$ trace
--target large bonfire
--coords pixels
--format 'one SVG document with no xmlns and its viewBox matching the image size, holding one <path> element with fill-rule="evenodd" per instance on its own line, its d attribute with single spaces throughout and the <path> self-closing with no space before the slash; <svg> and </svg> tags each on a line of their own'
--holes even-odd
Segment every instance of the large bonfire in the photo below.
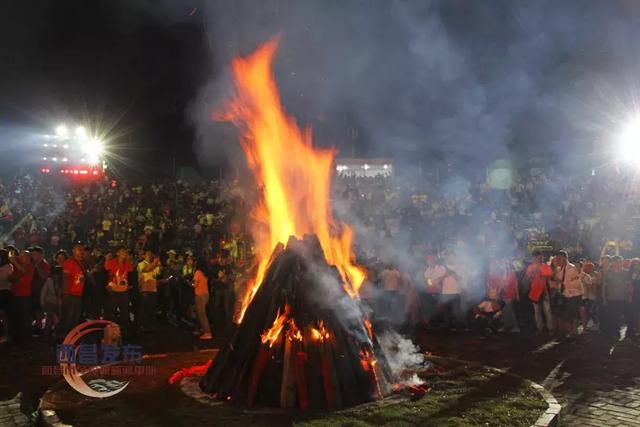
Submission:
<svg viewBox="0 0 640 427">
<path fill-rule="evenodd" d="M 273 39 L 246 58 L 236 58 L 231 66 L 237 92 L 223 113 L 215 118 L 231 121 L 239 128 L 242 148 L 262 196 L 252 212 L 252 232 L 256 245 L 257 267 L 235 319 L 237 326 L 213 362 L 200 387 L 218 398 L 244 405 L 258 405 L 338 408 L 381 398 L 388 390 L 389 372 L 369 323 L 362 316 L 357 299 L 358 292 L 365 278 L 364 270 L 355 264 L 352 248 L 353 233 L 347 225 L 337 222 L 333 217 L 329 200 L 335 150 L 312 147 L 311 129 L 299 130 L 293 117 L 288 117 L 283 110 L 271 68 L 278 41 Z"/>
</svg>

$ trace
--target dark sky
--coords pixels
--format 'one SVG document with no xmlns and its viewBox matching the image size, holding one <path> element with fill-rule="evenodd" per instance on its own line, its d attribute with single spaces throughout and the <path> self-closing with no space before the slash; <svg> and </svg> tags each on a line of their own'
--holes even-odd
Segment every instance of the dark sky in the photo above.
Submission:
<svg viewBox="0 0 640 427">
<path fill-rule="evenodd" d="M 528 158 L 543 152 L 561 163 L 569 151 L 586 154 L 637 106 L 640 70 L 640 2 L 629 0 L 497 0 L 485 1 L 447 0 L 7 0 L 0 9 L 0 142 L 4 148 L 20 146 L 20 135 L 48 130 L 61 120 L 87 122 L 111 132 L 130 171 L 147 174 L 168 172 L 175 157 L 178 165 L 195 164 L 205 169 L 224 160 L 228 147 L 238 147 L 228 129 L 210 121 L 210 113 L 228 94 L 229 82 L 224 72 L 231 56 L 249 53 L 270 36 L 283 35 L 274 70 L 287 110 L 305 124 L 313 124 L 318 145 L 336 145 L 342 155 L 391 156 L 406 164 L 457 163 L 461 170 L 483 171 L 486 163 L 500 157 Z"/>
<path fill-rule="evenodd" d="M 208 74 L 210 54 L 206 47 L 201 16 L 191 16 L 187 1 L 180 10 L 171 10 L 171 16 L 165 13 L 160 2 L 133 0 L 12 0 L 3 2 L 0 17 L 0 111 L 3 128 L 18 126 L 41 132 L 46 131 L 60 121 L 88 123 L 115 136 L 122 155 L 131 159 L 137 171 L 141 165 L 153 171 L 168 166 L 175 155 L 179 164 L 193 162 L 194 158 L 190 145 L 193 138 L 193 129 L 185 119 L 185 109 Z"/>
</svg>

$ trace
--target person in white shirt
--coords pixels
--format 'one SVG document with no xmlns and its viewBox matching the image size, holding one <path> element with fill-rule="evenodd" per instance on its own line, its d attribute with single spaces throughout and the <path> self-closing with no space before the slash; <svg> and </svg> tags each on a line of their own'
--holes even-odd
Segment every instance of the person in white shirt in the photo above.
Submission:
<svg viewBox="0 0 640 427">
<path fill-rule="evenodd" d="M 559 326 L 561 331 L 565 336 L 565 338 L 572 338 L 577 332 L 577 321 L 579 309 L 582 299 L 583 289 L 579 270 L 575 265 L 570 263 L 568 255 L 566 251 L 559 251 L 555 259 L 554 279 L 558 285 L 558 290 L 565 297 L 564 306 L 560 308 L 560 315 Z"/>
<path fill-rule="evenodd" d="M 449 252 L 445 257 L 445 264 L 444 269 L 439 270 L 436 278 L 441 289 L 440 304 L 441 304 L 443 317 L 450 329 L 454 329 L 455 323 L 459 323 L 464 321 L 461 303 L 462 278 L 460 272 L 460 267 L 455 253 Z"/>
<path fill-rule="evenodd" d="M 583 332 L 585 332 L 589 329 L 588 324 L 593 305 L 594 305 L 596 297 L 596 289 L 590 274 L 593 270 L 593 264 L 589 263 L 576 262 L 575 265 L 579 272 L 580 281 L 582 288 L 582 298 L 579 312 L 581 323 L 583 328 Z"/>
</svg>

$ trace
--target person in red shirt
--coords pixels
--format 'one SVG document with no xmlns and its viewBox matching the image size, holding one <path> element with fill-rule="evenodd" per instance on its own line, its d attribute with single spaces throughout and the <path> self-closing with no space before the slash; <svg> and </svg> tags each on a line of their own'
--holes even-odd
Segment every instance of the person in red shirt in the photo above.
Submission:
<svg viewBox="0 0 640 427">
<path fill-rule="evenodd" d="M 11 290 L 11 310 L 12 318 L 10 324 L 13 330 L 11 334 L 16 343 L 21 344 L 30 335 L 31 317 L 31 304 L 32 284 L 35 268 L 31 260 L 31 256 L 30 252 L 25 250 L 21 252 L 19 256 L 10 257 L 10 261 L 14 268 L 14 273 L 12 277 L 14 283 Z"/>
<path fill-rule="evenodd" d="M 130 306 L 130 293 L 129 274 L 134 270 L 128 252 L 124 247 L 119 247 L 116 252 L 116 258 L 114 259 L 111 254 L 107 254 L 105 261 L 105 268 L 109 276 L 109 281 L 107 287 L 108 292 L 106 308 L 105 312 L 107 320 L 119 323 L 122 336 L 128 336 L 130 321 L 129 316 Z M 119 322 L 118 319 L 118 311 L 119 313 Z"/>
<path fill-rule="evenodd" d="M 494 292 L 496 296 L 500 298 L 504 303 L 502 310 L 503 316 L 504 330 L 514 332 L 520 331 L 513 307 L 515 301 L 519 300 L 518 283 L 517 278 L 507 259 L 500 260 L 491 260 L 490 270 L 487 276 L 487 287 L 490 294 Z"/>
<path fill-rule="evenodd" d="M 547 280 L 551 278 L 553 274 L 551 267 L 543 262 L 543 254 L 537 251 L 533 253 L 533 259 L 531 263 L 527 268 L 524 278 L 525 283 L 529 283 L 529 292 L 528 296 L 533 304 L 535 321 L 538 335 L 544 332 L 545 321 L 549 334 L 552 335 L 555 333 L 555 324 L 553 320 L 549 290 Z"/>
<path fill-rule="evenodd" d="M 72 249 L 72 257 L 66 260 L 62 263 L 63 281 L 63 292 L 61 308 L 61 324 L 60 333 L 58 337 L 59 340 L 63 339 L 70 330 L 80 323 L 82 311 L 82 299 L 84 291 L 85 279 L 86 272 L 84 268 L 83 261 L 85 249 L 84 245 L 80 243 L 75 243 Z"/>
</svg>

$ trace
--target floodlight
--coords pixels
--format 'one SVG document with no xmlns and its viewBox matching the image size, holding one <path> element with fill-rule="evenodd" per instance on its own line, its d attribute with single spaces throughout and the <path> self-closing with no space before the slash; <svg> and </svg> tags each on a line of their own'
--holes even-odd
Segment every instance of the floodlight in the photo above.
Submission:
<svg viewBox="0 0 640 427">
<path fill-rule="evenodd" d="M 98 164 L 100 157 L 103 153 L 103 146 L 102 142 L 96 139 L 85 142 L 83 146 L 83 151 L 86 155 L 88 163 L 92 164 Z"/>
<path fill-rule="evenodd" d="M 636 163 L 640 163 L 640 117 L 628 123 L 623 129 L 618 138 L 618 154 L 621 160 L 628 161 Z"/>
<path fill-rule="evenodd" d="M 81 126 L 77 126 L 79 127 L 76 127 L 75 132 L 76 137 L 82 138 L 86 138 L 87 134 L 85 127 Z"/>
<path fill-rule="evenodd" d="M 65 124 L 61 124 L 57 126 L 55 130 L 56 135 L 60 136 L 61 137 L 66 137 L 68 134 L 68 129 L 66 125 Z"/>
</svg>

